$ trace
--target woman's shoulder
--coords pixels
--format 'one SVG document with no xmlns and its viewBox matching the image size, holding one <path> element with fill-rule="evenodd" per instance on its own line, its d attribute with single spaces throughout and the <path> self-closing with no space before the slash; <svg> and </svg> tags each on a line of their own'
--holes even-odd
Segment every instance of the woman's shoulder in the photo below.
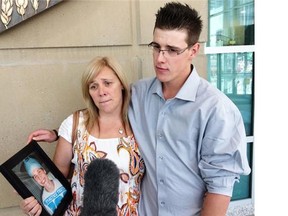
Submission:
<svg viewBox="0 0 288 216">
<path fill-rule="evenodd" d="M 77 110 L 72 113 L 68 116 L 66 118 L 63 122 L 65 122 L 69 124 L 72 124 L 74 118 L 76 118 L 83 119 L 85 115 L 87 109 L 80 109 L 82 110 Z"/>
<path fill-rule="evenodd" d="M 72 129 L 73 121 L 74 121 L 76 117 L 78 118 L 78 125 L 79 123 L 79 122 L 83 122 L 84 120 L 84 110 L 79 110 L 78 115 L 79 116 L 76 116 L 75 115 L 76 111 L 72 113 L 63 120 L 60 126 L 59 130 L 59 134 L 60 136 L 60 132 L 66 131 L 68 134 L 69 137 L 72 131 Z"/>
<path fill-rule="evenodd" d="M 81 109 L 74 111 L 70 116 L 72 115 L 74 117 L 75 116 L 76 117 L 80 117 L 84 118 L 85 115 L 87 115 L 87 109 Z"/>
</svg>

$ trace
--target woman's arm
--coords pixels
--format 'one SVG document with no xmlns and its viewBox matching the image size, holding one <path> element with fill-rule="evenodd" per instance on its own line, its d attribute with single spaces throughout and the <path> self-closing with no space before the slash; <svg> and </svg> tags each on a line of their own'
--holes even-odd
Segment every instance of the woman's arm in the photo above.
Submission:
<svg viewBox="0 0 288 216">
<path fill-rule="evenodd" d="M 66 178 L 67 178 L 70 170 L 72 155 L 73 157 L 73 152 L 72 144 L 62 137 L 60 136 L 56 147 L 53 159 L 53 161 L 57 167 Z"/>
<path fill-rule="evenodd" d="M 41 142 L 48 142 L 50 143 L 56 141 L 58 138 L 58 132 L 56 135 L 55 131 L 57 132 L 56 130 L 40 129 L 38 129 L 29 134 L 27 143 L 29 143 L 33 140 Z"/>
</svg>

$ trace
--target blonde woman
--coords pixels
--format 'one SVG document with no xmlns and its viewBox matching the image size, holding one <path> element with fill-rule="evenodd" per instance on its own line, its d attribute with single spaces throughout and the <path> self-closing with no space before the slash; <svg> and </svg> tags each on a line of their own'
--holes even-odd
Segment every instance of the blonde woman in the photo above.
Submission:
<svg viewBox="0 0 288 216">
<path fill-rule="evenodd" d="M 119 64 L 111 58 L 107 57 L 97 57 L 91 61 L 82 76 L 82 91 L 84 100 L 87 108 L 79 112 L 79 122 L 77 128 L 77 137 L 74 143 L 72 143 L 72 133 L 73 115 L 68 116 L 62 123 L 59 129 L 59 137 L 53 161 L 63 174 L 68 177 L 71 161 L 74 166 L 74 171 L 71 181 L 73 200 L 64 215 L 80 215 L 83 198 L 84 180 L 84 175 L 87 167 L 92 160 L 96 158 L 106 158 L 112 160 L 116 164 L 120 171 L 119 186 L 119 197 L 117 207 L 118 216 L 133 215 L 138 215 L 138 205 L 140 198 L 140 185 L 144 172 L 144 163 L 142 158 L 139 153 L 138 146 L 130 126 L 127 115 L 128 111 L 130 96 L 130 91 L 129 86 Z M 22 201 L 19 205 L 26 214 L 39 216 L 42 209 L 33 196 Z M 37 135 L 33 134 L 29 139 Z"/>
</svg>

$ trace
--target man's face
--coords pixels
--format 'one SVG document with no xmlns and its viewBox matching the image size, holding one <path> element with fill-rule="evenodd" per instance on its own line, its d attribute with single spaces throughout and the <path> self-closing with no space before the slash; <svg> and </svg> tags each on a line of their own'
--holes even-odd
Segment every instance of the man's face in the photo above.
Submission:
<svg viewBox="0 0 288 216">
<path fill-rule="evenodd" d="M 191 45 L 186 43 L 187 34 L 186 30 L 170 30 L 155 28 L 153 36 L 153 44 L 157 46 L 162 50 L 166 50 L 171 49 L 179 51 L 180 55 L 170 56 L 168 51 L 153 52 L 153 60 L 155 72 L 157 77 L 161 82 L 166 83 L 179 83 L 183 84 L 189 74 L 191 70 L 191 66 L 192 60 L 195 56 L 198 50 L 199 46 L 195 45 Z"/>
<path fill-rule="evenodd" d="M 32 172 L 34 180 L 41 186 L 44 186 L 48 181 L 49 180 L 45 170 L 41 168 L 35 168 Z"/>
</svg>

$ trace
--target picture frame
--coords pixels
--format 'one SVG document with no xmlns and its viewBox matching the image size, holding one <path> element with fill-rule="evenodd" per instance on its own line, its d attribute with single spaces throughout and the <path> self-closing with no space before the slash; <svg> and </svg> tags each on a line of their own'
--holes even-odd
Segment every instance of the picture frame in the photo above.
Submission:
<svg viewBox="0 0 288 216">
<path fill-rule="evenodd" d="M 72 195 L 70 183 L 68 181 L 57 167 L 36 141 L 32 140 L 32 141 L 6 161 L 0 166 L 0 170 L 2 174 L 8 181 L 23 199 L 34 196 L 42 206 L 42 211 L 41 216 L 50 216 L 63 215 L 72 199 Z"/>
</svg>

